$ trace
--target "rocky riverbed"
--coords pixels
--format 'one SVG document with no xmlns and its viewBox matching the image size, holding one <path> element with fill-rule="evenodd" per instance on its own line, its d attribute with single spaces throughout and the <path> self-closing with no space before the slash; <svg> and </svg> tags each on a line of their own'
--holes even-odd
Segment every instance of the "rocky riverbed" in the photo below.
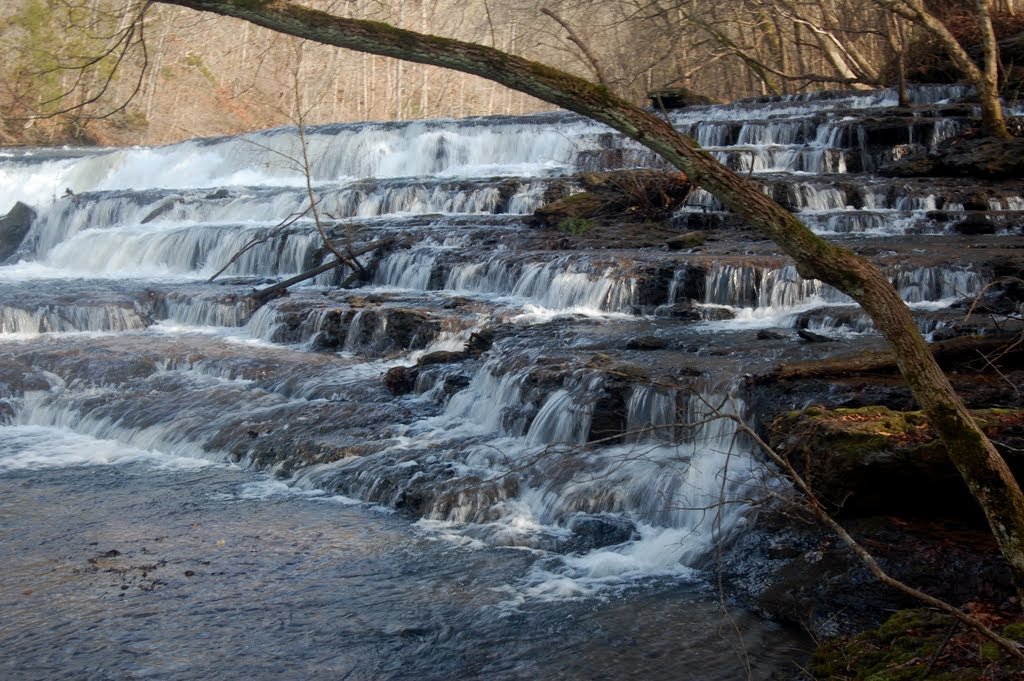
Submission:
<svg viewBox="0 0 1024 681">
<path fill-rule="evenodd" d="M 3 157 L 14 230 L 24 231 L 25 203 L 36 213 L 0 272 L 0 412 L 4 431 L 30 444 L 4 450 L 3 481 L 38 486 L 63 469 L 117 462 L 201 460 L 265 475 L 289 494 L 349 499 L 395 512 L 430 535 L 519 566 L 480 577 L 524 608 L 552 608 L 528 626 L 551 626 L 560 602 L 652 608 L 665 581 L 709 590 L 720 581 L 729 602 L 821 637 L 873 624 L 904 601 L 872 582 L 844 548 L 788 504 L 790 486 L 730 418 L 742 417 L 818 482 L 831 509 L 899 575 L 956 602 L 980 598 L 1001 604 L 1010 595 L 1005 569 L 919 416 L 870 320 L 842 294 L 801 276 L 775 246 L 632 143 L 573 115 L 547 114 L 533 117 L 333 126 L 308 131 L 328 249 L 309 216 L 303 177 L 266 161 L 267 148 L 286 151 L 298 142 L 290 130 L 152 149 Z M 1022 367 L 1012 342 L 1020 332 L 1023 185 L 1011 174 L 921 176 L 905 159 L 934 156 L 968 134 L 972 123 L 962 87 L 921 87 L 914 110 L 893 110 L 893 93 L 850 93 L 689 109 L 671 114 L 673 123 L 731 167 L 753 177 L 817 231 L 867 256 L 889 275 L 961 391 L 1008 454 L 1018 449 Z M 174 561 L 199 575 L 180 555 L 142 561 L 141 546 L 112 544 L 113 533 L 96 545 L 92 575 L 148 580 Z M 273 286 L 338 256 L 358 259 L 281 289 Z M 559 637 L 589 642 L 598 668 L 604 639 L 556 626 Z M 75 494 L 105 496 L 95 470 Z M 682 635 L 704 641 L 695 631 L 719 626 L 716 617 L 703 617 Z M 680 678 L 680 666 L 666 663 L 643 678 Z M 159 491 L 160 477 L 147 468 L 130 488 L 142 495 L 147 475 Z M 481 594 L 465 624 L 494 605 Z M 350 661 L 350 668 L 371 670 L 383 657 Z M 625 632 L 626 620 L 616 617 L 606 631 Z M 448 584 L 437 591 L 461 603 Z M 542 658 L 558 657 L 549 640 Z M 720 679 L 736 671 L 723 662 Z"/>
</svg>

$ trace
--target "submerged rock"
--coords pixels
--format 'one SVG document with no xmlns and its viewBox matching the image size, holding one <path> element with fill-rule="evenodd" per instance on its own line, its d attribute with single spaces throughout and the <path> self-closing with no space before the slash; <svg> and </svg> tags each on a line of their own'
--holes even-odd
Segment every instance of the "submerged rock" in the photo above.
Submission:
<svg viewBox="0 0 1024 681">
<path fill-rule="evenodd" d="M 634 539 L 637 535 L 636 527 L 634 523 L 622 517 L 604 514 L 586 514 L 574 517 L 571 521 L 569 526 L 574 536 L 568 547 L 570 551 L 585 552 L 598 548 L 620 544 Z"/>
<path fill-rule="evenodd" d="M 665 339 L 650 335 L 646 335 L 629 339 L 626 344 L 626 349 L 649 350 L 655 350 L 667 348 L 669 344 Z"/>
</svg>

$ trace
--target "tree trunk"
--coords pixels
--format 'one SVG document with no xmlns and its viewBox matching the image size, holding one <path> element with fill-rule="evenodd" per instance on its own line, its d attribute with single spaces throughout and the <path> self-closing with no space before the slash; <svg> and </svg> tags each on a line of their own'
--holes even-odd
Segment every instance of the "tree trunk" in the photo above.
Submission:
<svg viewBox="0 0 1024 681">
<path fill-rule="evenodd" d="M 982 102 L 982 128 L 987 134 L 1006 139 L 1010 138 L 1000 102 L 998 75 L 999 49 L 992 22 L 988 0 L 976 0 L 979 25 L 981 29 L 984 61 L 981 77 L 982 82 L 979 92 Z"/>
<path fill-rule="evenodd" d="M 158 0 L 165 3 L 232 16 L 281 32 L 321 43 L 452 69 L 480 76 L 605 123 L 654 150 L 718 198 L 730 209 L 769 237 L 795 260 L 801 275 L 821 280 L 852 296 L 866 310 L 893 349 L 899 367 L 923 410 L 945 443 L 953 461 L 983 509 L 1013 573 L 1019 591 L 1024 595 L 1024 495 L 1000 455 L 971 417 L 929 351 L 909 311 L 885 276 L 874 266 L 851 251 L 818 237 L 792 214 L 764 194 L 756 184 L 729 171 L 687 136 L 678 133 L 669 123 L 610 94 L 607 89 L 561 71 L 480 45 L 410 32 L 379 23 L 347 19 L 280 0 Z"/>
<path fill-rule="evenodd" d="M 943 44 L 953 62 L 977 91 L 982 109 L 982 132 L 986 135 L 1006 139 L 1011 137 L 1006 126 L 998 88 L 998 47 L 993 30 L 989 8 L 990 0 L 975 0 L 985 56 L 985 68 L 980 70 L 963 47 L 943 23 L 926 9 L 922 0 L 873 0 L 876 4 L 922 26 Z"/>
</svg>

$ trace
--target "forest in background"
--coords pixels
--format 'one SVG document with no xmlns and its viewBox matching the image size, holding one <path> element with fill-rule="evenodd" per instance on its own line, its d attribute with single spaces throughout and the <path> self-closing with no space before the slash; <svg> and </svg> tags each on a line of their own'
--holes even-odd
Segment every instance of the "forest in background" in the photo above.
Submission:
<svg viewBox="0 0 1024 681">
<path fill-rule="evenodd" d="M 314 44 L 240 22 L 163 5 L 148 7 L 140 33 L 124 34 L 132 17 L 121 0 L 13 0 L 0 6 L 0 39 L 6 59 L 0 67 L 0 144 L 165 144 L 186 138 L 221 135 L 302 122 L 306 124 L 525 113 L 549 109 L 550 105 L 473 76 Z M 588 0 L 326 0 L 309 5 L 339 13 L 495 47 L 599 81 L 628 100 L 644 105 L 648 91 L 682 87 L 716 101 L 830 88 L 875 88 L 894 84 L 898 54 L 904 53 L 913 79 L 937 81 L 957 79 L 956 71 L 943 65 L 940 51 L 924 34 L 883 8 L 879 0 Z M 970 10 L 956 0 L 929 0 L 929 6 L 967 44 L 977 29 Z M 995 0 L 995 23 L 1000 38 L 1020 32 L 1022 21 L 1014 0 Z M 109 52 L 113 36 L 132 46 L 122 57 L 119 48 Z"/>
</svg>

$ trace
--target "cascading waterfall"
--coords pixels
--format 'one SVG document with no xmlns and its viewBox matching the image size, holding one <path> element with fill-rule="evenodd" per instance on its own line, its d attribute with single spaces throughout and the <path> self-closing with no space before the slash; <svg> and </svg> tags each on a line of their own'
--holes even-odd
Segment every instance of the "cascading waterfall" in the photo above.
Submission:
<svg viewBox="0 0 1024 681">
<path fill-rule="evenodd" d="M 67 151 L 67 157 L 0 159 L 3 208 L 21 199 L 40 213 L 19 250 L 0 271 L 0 330 L 10 362 L 46 374 L 20 393 L 0 394 L 0 417 L 19 427 L 56 428 L 149 451 L 236 461 L 276 473 L 295 489 L 328 490 L 424 516 L 472 539 L 579 553 L 562 559 L 563 577 L 645 574 L 695 563 L 719 533 L 737 531 L 746 521 L 741 500 L 766 482 L 756 454 L 729 417 L 750 418 L 735 377 L 768 361 L 758 349 L 712 355 L 712 331 L 742 344 L 750 328 L 838 330 L 870 335 L 871 323 L 841 311 L 853 302 L 821 282 L 803 279 L 781 256 L 676 252 L 652 246 L 629 254 L 579 246 L 565 234 L 533 232 L 522 223 L 554 184 L 574 186 L 565 176 L 602 151 L 657 166 L 644 149 L 576 116 L 556 112 L 532 117 L 321 126 L 307 130 L 312 167 L 305 169 L 279 159 L 296 156 L 298 136 L 290 129 L 131 150 Z M 895 103 L 893 92 L 842 94 L 826 100 L 803 96 L 673 112 L 668 118 L 728 165 L 764 181 L 765 190 L 822 232 L 852 240 L 869 234 L 944 233 L 950 221 L 934 214 L 961 212 L 971 197 L 959 189 L 932 190 L 862 173 L 895 151 L 877 144 L 855 114 Z M 938 265 L 923 254 L 885 267 L 896 288 L 917 311 L 939 308 L 983 290 L 987 275 L 968 265 Z M 330 256 L 308 210 L 305 173 L 310 173 L 323 224 L 338 245 L 390 240 L 384 251 L 360 256 L 371 274 L 352 291 L 336 288 L 352 270 L 330 271 L 265 301 L 252 298 L 252 291 L 319 265 Z M 572 544 L 573 523 L 585 516 L 611 516 L 636 531 L 610 546 Z M 926 146 L 953 134 L 962 121 L 923 118 L 907 124 L 907 145 Z M 725 219 L 719 200 L 696 188 L 676 219 Z M 921 102 L 963 95 L 954 86 L 915 89 Z M 994 212 L 1024 211 L 1020 196 L 990 199 Z M 698 378 L 677 372 L 681 364 L 699 364 Z M 703 323 L 691 308 L 716 308 Z M 214 282 L 205 281 L 237 255 Z"/>
</svg>

